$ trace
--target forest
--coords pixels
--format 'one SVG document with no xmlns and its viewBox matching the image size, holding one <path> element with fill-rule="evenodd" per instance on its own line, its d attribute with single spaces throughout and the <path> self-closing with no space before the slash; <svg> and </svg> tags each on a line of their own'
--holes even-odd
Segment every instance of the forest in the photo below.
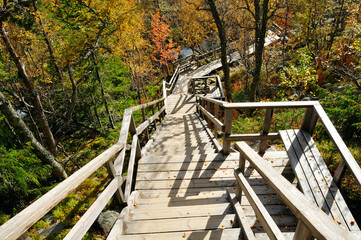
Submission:
<svg viewBox="0 0 361 240">
<path fill-rule="evenodd" d="M 5 222 L 100 153 L 110 145 L 116 142 L 119 135 L 124 109 L 162 97 L 162 80 L 169 80 L 180 59 L 191 55 L 200 55 L 219 47 L 222 66 L 218 73 L 221 77 L 227 101 L 234 102 L 275 101 L 296 101 L 319 100 L 358 162 L 361 163 L 361 3 L 357 0 L 143 0 L 3 0 L 0 5 L 0 225 Z M 82 193 L 73 193 L 53 210 L 52 222 L 70 214 L 63 223 L 70 228 L 79 217 L 72 209 L 84 212 L 96 196 L 93 192 L 106 177 L 105 169 L 81 185 Z M 334 145 L 324 137 L 324 130 L 316 130 L 315 137 L 322 140 L 319 148 L 327 150 L 328 155 L 323 157 L 331 167 L 340 160 Z M 349 203 L 357 206 L 361 200 L 361 191 L 351 178 L 346 177 L 342 184 Z M 48 227 L 50 223 L 41 220 L 28 233 L 35 239 L 41 239 L 36 229 Z M 248 112 L 248 122 L 243 122 L 239 113 L 239 127 L 248 128 L 257 117 Z M 240 60 L 231 64 L 227 64 L 227 54 L 231 51 L 240 53 Z M 86 235 L 88 239 L 101 238 L 102 233 L 98 228 Z M 277 39 L 270 44 L 266 42 L 266 36 L 272 35 Z M 198 65 L 206 65 L 208 61 L 202 60 Z M 54 239 L 61 239 L 66 233 L 62 233 Z"/>
</svg>

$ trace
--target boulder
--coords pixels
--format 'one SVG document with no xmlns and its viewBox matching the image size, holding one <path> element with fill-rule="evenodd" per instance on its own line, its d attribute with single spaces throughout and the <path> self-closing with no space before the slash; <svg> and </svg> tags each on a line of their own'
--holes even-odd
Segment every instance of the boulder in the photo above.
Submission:
<svg viewBox="0 0 361 240">
<path fill-rule="evenodd" d="M 119 213 L 115 211 L 109 211 L 105 212 L 102 212 L 97 219 L 97 222 L 99 225 L 103 230 L 106 235 L 108 235 L 113 226 L 119 215 Z"/>
<path fill-rule="evenodd" d="M 65 227 L 63 223 L 61 222 L 56 222 L 48 228 L 46 229 L 40 229 L 37 231 L 37 235 L 41 235 L 40 236 L 45 238 L 50 237 L 56 235 L 62 231 Z"/>
</svg>

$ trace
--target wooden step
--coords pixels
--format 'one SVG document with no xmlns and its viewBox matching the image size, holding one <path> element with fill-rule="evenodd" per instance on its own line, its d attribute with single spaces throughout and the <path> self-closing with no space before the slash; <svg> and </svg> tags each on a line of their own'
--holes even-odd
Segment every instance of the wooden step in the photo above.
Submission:
<svg viewBox="0 0 361 240">
<path fill-rule="evenodd" d="M 138 163 L 140 164 L 147 163 L 152 163 L 156 164 L 163 163 L 186 163 L 195 161 L 196 162 L 200 161 L 200 162 L 204 161 L 208 162 L 215 161 L 220 161 L 229 160 L 238 161 L 239 157 L 239 153 L 232 153 L 228 155 L 224 155 L 221 153 L 208 153 L 210 154 L 205 154 L 181 155 L 177 155 L 161 156 L 153 157 L 152 154 L 148 154 L 141 158 Z"/>
<path fill-rule="evenodd" d="M 134 221 L 128 221 L 124 222 L 124 230 L 125 234 L 136 234 L 149 233 L 170 232 L 189 231 L 201 230 L 226 229 L 234 227 L 237 227 L 236 214 L 229 214 L 227 215 L 219 215 L 207 217 L 178 218 L 170 219 L 155 219 L 151 221 L 144 220 Z"/>
<path fill-rule="evenodd" d="M 150 208 L 154 207 L 157 208 L 163 207 L 184 206 L 203 205 L 229 202 L 228 196 L 226 193 L 220 192 L 221 193 L 216 192 L 215 194 L 210 196 L 209 194 L 205 195 L 190 196 L 186 197 L 150 198 L 138 198 L 136 202 L 137 207 L 143 208 L 141 207 Z M 283 203 L 279 197 L 274 193 L 270 193 L 266 194 L 258 194 L 258 196 L 264 205 L 283 205 Z M 241 199 L 242 206 L 246 207 L 250 206 L 248 199 L 243 194 Z"/>
<path fill-rule="evenodd" d="M 153 180 L 143 181 L 138 180 L 135 187 L 136 190 L 149 189 L 164 189 L 173 188 L 184 189 L 184 190 L 192 188 L 212 187 L 223 186 L 235 186 L 236 182 L 237 181 L 233 178 L 230 178 L 226 179 L 222 179 L 213 181 L 209 179 L 189 179 L 191 180 L 186 179 L 178 180 L 179 179 L 173 180 L 158 180 L 152 181 Z M 260 181 L 257 178 L 256 180 L 252 179 L 256 184 Z"/>
<path fill-rule="evenodd" d="M 184 206 L 205 205 L 209 204 L 224 203 L 229 202 L 228 196 L 225 192 L 223 194 L 211 197 L 207 196 L 192 196 L 185 198 L 169 198 L 171 197 L 165 198 L 137 198 L 136 203 L 137 207 L 163 207 Z"/>
<path fill-rule="evenodd" d="M 177 206 L 162 208 L 151 206 L 147 207 L 143 205 L 139 206 L 137 205 L 132 209 L 130 211 L 130 220 L 138 220 L 172 218 L 203 217 L 209 216 L 229 214 L 233 213 L 233 209 L 231 203 L 218 203 L 216 204 L 199 205 L 191 206 Z"/>
<path fill-rule="evenodd" d="M 214 170 L 202 169 L 204 170 L 188 171 L 184 170 L 180 171 L 170 171 L 156 172 L 158 171 L 152 172 L 137 172 L 137 180 L 144 181 L 164 180 L 187 179 L 209 179 L 215 181 L 225 179 L 234 178 L 234 169 L 222 169 Z M 292 174 L 293 170 L 292 170 L 291 166 L 279 167 L 274 167 L 279 173 L 288 174 Z M 248 177 L 252 175 L 254 177 L 260 177 L 260 175 L 255 171 L 250 170 L 245 172 L 245 176 Z"/>
<path fill-rule="evenodd" d="M 193 196 L 201 196 L 213 198 L 211 197 L 217 197 L 223 195 L 226 191 L 226 187 L 220 187 L 216 186 L 218 187 L 206 188 L 201 188 L 179 189 L 167 189 L 147 190 L 143 190 L 139 191 L 140 197 L 143 198 L 164 198 L 168 197 L 177 198 L 187 198 Z M 260 185 L 258 186 L 253 186 L 254 191 L 258 194 L 263 194 L 265 195 L 270 194 L 274 194 L 274 192 L 269 186 L 265 185 Z"/>
<path fill-rule="evenodd" d="M 215 240 L 213 239 L 222 240 L 236 240 L 240 239 L 240 235 L 242 234 L 242 230 L 239 228 L 230 228 L 232 229 L 216 230 L 210 230 L 192 231 L 188 231 L 168 233 L 143 234 L 141 235 L 128 235 L 118 236 L 117 239 L 120 240 L 163 240 L 196 240 L 200 239 L 205 240 Z"/>
</svg>

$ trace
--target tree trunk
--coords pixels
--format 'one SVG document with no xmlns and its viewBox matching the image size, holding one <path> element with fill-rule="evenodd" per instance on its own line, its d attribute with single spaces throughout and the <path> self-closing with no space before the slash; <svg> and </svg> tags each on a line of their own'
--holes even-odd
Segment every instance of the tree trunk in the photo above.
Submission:
<svg viewBox="0 0 361 240">
<path fill-rule="evenodd" d="M 0 111 L 5 117 L 16 133 L 19 137 L 23 144 L 30 142 L 34 152 L 39 159 L 45 164 L 48 164 L 52 166 L 52 170 L 54 175 L 59 178 L 63 179 L 67 178 L 67 174 L 62 166 L 51 153 L 44 148 L 38 141 L 12 106 L 10 102 L 6 99 L 5 95 L 0 91 Z"/>
<path fill-rule="evenodd" d="M 106 100 L 103 84 L 103 83 L 98 70 L 98 64 L 95 56 L 93 52 L 92 56 L 95 70 L 96 76 L 101 88 L 101 92 L 103 103 L 105 107 L 107 113 L 110 126 L 110 127 L 114 129 L 115 127 L 111 114 L 109 109 L 108 104 Z"/>
<path fill-rule="evenodd" d="M 268 6 L 269 0 L 264 0 L 262 4 L 262 10 L 258 0 L 254 0 L 255 14 L 255 65 L 253 73 L 253 81 L 251 85 L 250 97 L 250 101 L 252 102 L 256 101 L 256 92 L 260 85 L 261 79 L 260 80 L 262 66 L 264 46 L 267 29 L 268 13 Z"/>
<path fill-rule="evenodd" d="M 207 0 L 207 2 L 210 7 L 210 8 L 212 15 L 217 27 L 221 46 L 221 58 L 222 68 L 224 75 L 224 79 L 226 94 L 227 99 L 231 101 L 232 93 L 232 92 L 230 80 L 230 71 L 227 59 L 227 38 L 225 28 L 223 23 L 220 17 L 214 0 Z"/>
<path fill-rule="evenodd" d="M 9 39 L 1 21 L 0 24 L 0 30 L 1 36 L 3 40 L 7 50 L 11 56 L 18 70 L 19 76 L 22 80 L 25 86 L 29 93 L 32 102 L 34 106 L 39 123 L 41 130 L 45 137 L 48 146 L 51 153 L 56 156 L 58 152 L 55 140 L 49 126 L 40 98 L 35 88 L 34 83 L 30 76 L 26 72 L 25 67 L 19 56 L 17 54 L 14 48 Z"/>
</svg>

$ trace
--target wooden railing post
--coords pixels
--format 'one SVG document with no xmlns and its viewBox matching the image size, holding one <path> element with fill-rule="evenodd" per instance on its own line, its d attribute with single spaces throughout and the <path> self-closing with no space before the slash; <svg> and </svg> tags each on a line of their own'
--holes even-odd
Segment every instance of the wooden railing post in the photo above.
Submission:
<svg viewBox="0 0 361 240">
<path fill-rule="evenodd" d="M 271 125 L 271 122 L 273 114 L 273 108 L 267 108 L 266 111 L 263 127 L 262 135 L 266 135 L 270 132 L 269 131 Z M 267 147 L 268 147 L 267 140 L 261 140 L 259 147 L 259 154 L 263 155 L 264 154 Z"/>
<path fill-rule="evenodd" d="M 212 114 L 213 114 L 212 109 L 211 111 L 212 106 L 212 103 L 208 101 L 207 102 L 207 111 Z M 208 128 L 211 128 L 209 129 L 213 128 L 213 125 L 211 124 L 213 124 L 211 120 L 207 118 Z"/>
<path fill-rule="evenodd" d="M 241 172 L 244 176 L 245 169 L 246 159 L 242 153 L 240 151 L 239 158 L 239 168 L 240 174 Z M 236 186 L 236 195 L 238 199 L 238 200 L 241 204 L 242 194 L 242 190 L 238 183 Z"/>
<path fill-rule="evenodd" d="M 293 239 L 296 240 L 313 240 L 314 238 L 310 230 L 304 225 L 302 221 L 299 221 L 297 225 L 295 233 Z"/>
<path fill-rule="evenodd" d="M 233 117 L 233 109 L 231 108 L 225 108 L 224 121 L 223 141 L 223 152 L 224 154 L 228 154 L 230 153 L 231 141 L 227 139 L 231 134 Z"/>
<path fill-rule="evenodd" d="M 143 122 L 145 122 L 147 120 L 146 117 L 145 111 L 143 107 L 141 109 Z M 146 140 L 148 141 L 150 138 L 149 130 L 148 127 L 145 131 Z"/>
<path fill-rule="evenodd" d="M 300 129 L 309 133 L 312 135 L 316 125 L 318 119 L 318 115 L 317 112 L 314 107 L 311 107 L 307 108 L 305 113 L 302 125 Z"/>
<path fill-rule="evenodd" d="M 219 108 L 218 104 L 214 104 L 214 115 L 216 119 L 218 119 L 219 113 Z M 217 125 L 214 124 L 214 134 L 217 140 L 218 136 L 218 129 Z"/>
<path fill-rule="evenodd" d="M 110 160 L 106 162 L 105 166 L 107 170 L 109 175 L 113 178 L 117 177 L 116 176 L 116 173 L 113 162 L 114 161 Z M 124 196 L 123 192 L 121 188 L 118 188 L 115 194 L 118 202 L 119 204 L 123 204 L 124 202 Z"/>
</svg>

